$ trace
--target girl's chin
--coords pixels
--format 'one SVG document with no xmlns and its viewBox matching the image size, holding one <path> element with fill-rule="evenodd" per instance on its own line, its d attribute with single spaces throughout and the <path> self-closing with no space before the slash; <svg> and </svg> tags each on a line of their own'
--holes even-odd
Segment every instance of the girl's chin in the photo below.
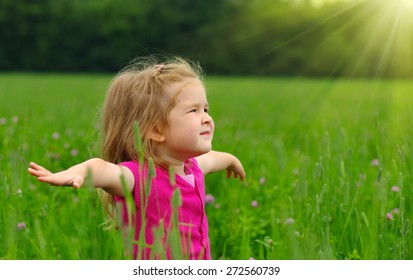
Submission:
<svg viewBox="0 0 413 280">
<path fill-rule="evenodd" d="M 192 157 L 196 157 L 207 153 L 211 151 L 212 149 L 212 147 L 210 147 L 208 148 L 200 150 L 197 154 Z"/>
</svg>

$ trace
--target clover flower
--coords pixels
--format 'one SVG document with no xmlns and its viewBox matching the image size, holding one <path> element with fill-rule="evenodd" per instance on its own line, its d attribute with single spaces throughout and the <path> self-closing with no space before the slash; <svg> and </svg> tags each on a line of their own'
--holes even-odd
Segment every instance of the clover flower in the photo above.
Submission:
<svg viewBox="0 0 413 280">
<path fill-rule="evenodd" d="M 391 189 L 392 192 L 400 192 L 400 188 L 397 186 L 392 186 Z"/>
<path fill-rule="evenodd" d="M 386 214 L 386 218 L 389 222 L 389 220 L 393 220 L 394 219 L 392 213 L 390 213 L 390 212 Z"/>
<path fill-rule="evenodd" d="M 72 149 L 70 152 L 70 154 L 74 157 L 78 155 L 78 150 L 76 149 Z"/>
<path fill-rule="evenodd" d="M 378 165 L 379 167 L 379 163 L 380 163 L 378 159 L 373 159 L 371 162 L 371 166 L 377 167 Z"/>
<path fill-rule="evenodd" d="M 211 204 L 215 201 L 215 197 L 211 194 L 207 194 L 205 197 L 205 204 Z"/>
<path fill-rule="evenodd" d="M 17 225 L 17 229 L 20 231 L 26 229 L 27 227 L 26 223 L 22 222 L 19 222 Z"/>
<path fill-rule="evenodd" d="M 294 222 L 295 222 L 293 218 L 288 218 L 285 222 L 286 225 L 294 224 Z"/>
</svg>

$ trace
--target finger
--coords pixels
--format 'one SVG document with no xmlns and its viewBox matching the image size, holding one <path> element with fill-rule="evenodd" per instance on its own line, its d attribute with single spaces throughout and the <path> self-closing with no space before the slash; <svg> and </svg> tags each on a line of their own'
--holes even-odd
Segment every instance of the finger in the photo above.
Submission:
<svg viewBox="0 0 413 280">
<path fill-rule="evenodd" d="M 38 176 L 37 178 L 39 182 L 47 183 L 52 185 L 56 185 L 53 180 L 50 176 Z"/>
<path fill-rule="evenodd" d="M 70 178 L 64 178 L 57 176 L 54 174 L 49 173 L 44 175 L 38 176 L 38 180 L 41 182 L 48 183 L 55 186 L 72 186 L 74 180 Z"/>
<path fill-rule="evenodd" d="M 34 175 L 35 172 L 36 171 L 31 168 L 29 168 L 27 169 L 30 174 L 33 175 Z"/>
<path fill-rule="evenodd" d="M 45 168 L 33 162 L 30 162 L 30 167 L 33 169 L 38 170 L 45 171 L 49 172 L 50 171 Z"/>
<path fill-rule="evenodd" d="M 239 173 L 239 178 L 240 176 L 241 181 L 244 181 L 246 175 L 244 171 L 243 172 L 243 169 L 241 173 Z"/>
<path fill-rule="evenodd" d="M 43 176 L 38 176 L 38 181 L 46 183 L 48 183 L 55 186 L 62 185 L 63 185 L 63 182 L 61 180 L 57 179 L 56 178 L 52 176 L 45 175 Z"/>
<path fill-rule="evenodd" d="M 79 188 L 83 185 L 84 181 L 85 180 L 81 177 L 79 176 L 75 178 L 73 183 L 73 187 L 75 188 Z"/>
<path fill-rule="evenodd" d="M 28 170 L 30 173 L 37 173 L 35 174 L 41 173 L 45 173 L 45 171 L 43 170 L 39 170 L 35 168 L 31 167 L 29 167 Z"/>
<path fill-rule="evenodd" d="M 71 186 L 75 188 L 79 188 L 83 185 L 84 181 L 84 179 L 80 176 L 79 176 L 72 178 L 64 178 L 56 176 L 53 174 L 49 176 L 39 176 L 38 179 L 40 182 L 47 183 L 54 186 Z"/>
<path fill-rule="evenodd" d="M 39 177 L 40 175 L 40 177 L 45 176 L 49 176 L 52 174 L 49 171 L 45 170 L 37 170 L 32 168 L 28 168 L 28 171 L 31 175 Z"/>
<path fill-rule="evenodd" d="M 245 173 L 242 173 L 240 176 L 240 180 L 243 181 L 245 180 Z"/>
</svg>

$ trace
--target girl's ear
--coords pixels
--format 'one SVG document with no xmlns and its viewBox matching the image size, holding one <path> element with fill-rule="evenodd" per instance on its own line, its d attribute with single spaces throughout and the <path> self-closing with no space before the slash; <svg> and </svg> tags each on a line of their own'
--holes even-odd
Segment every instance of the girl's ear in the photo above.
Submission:
<svg viewBox="0 0 413 280">
<path fill-rule="evenodd" d="M 151 129 L 149 136 L 151 140 L 155 141 L 160 143 L 165 141 L 165 137 L 161 129 L 156 125 Z"/>
</svg>

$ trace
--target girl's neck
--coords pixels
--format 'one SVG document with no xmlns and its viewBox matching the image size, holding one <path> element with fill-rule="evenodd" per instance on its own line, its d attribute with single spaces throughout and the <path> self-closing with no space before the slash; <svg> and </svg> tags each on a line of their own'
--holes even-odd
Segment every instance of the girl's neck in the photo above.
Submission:
<svg viewBox="0 0 413 280">
<path fill-rule="evenodd" d="M 186 174 L 184 165 L 181 166 L 172 166 L 175 174 L 177 174 L 181 176 L 187 175 Z"/>
<path fill-rule="evenodd" d="M 185 175 L 185 163 L 188 158 L 184 158 L 172 153 L 165 152 L 165 150 L 163 150 L 161 146 L 158 146 L 156 152 L 159 158 L 162 162 L 167 163 L 167 165 L 173 168 L 175 174 L 177 174 L 181 176 Z"/>
<path fill-rule="evenodd" d="M 186 174 L 185 171 L 185 161 L 182 161 L 170 158 L 167 159 L 163 158 L 162 161 L 168 164 L 165 166 L 168 170 L 169 167 L 172 167 L 175 174 L 182 176 Z"/>
</svg>

